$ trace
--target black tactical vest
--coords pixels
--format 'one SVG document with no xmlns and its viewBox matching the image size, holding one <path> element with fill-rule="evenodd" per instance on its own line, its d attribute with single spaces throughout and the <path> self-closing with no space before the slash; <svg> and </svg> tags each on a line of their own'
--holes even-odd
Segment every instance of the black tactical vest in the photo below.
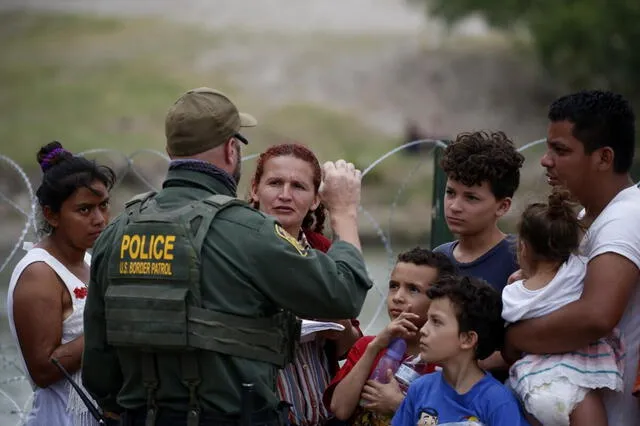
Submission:
<svg viewBox="0 0 640 426">
<path fill-rule="evenodd" d="M 129 347 L 152 353 L 172 351 L 183 352 L 203 350 L 267 362 L 282 367 L 292 360 L 300 334 L 300 322 L 291 312 L 283 310 L 271 317 L 255 318 L 240 316 L 202 308 L 200 285 L 201 267 L 200 251 L 212 221 L 221 210 L 234 206 L 248 208 L 247 204 L 235 198 L 222 195 L 215 195 L 174 210 L 168 211 L 158 209 L 152 192 L 135 197 L 127 203 L 118 225 L 118 238 L 109 261 L 108 282 L 105 299 L 107 342 L 116 347 Z"/>
</svg>

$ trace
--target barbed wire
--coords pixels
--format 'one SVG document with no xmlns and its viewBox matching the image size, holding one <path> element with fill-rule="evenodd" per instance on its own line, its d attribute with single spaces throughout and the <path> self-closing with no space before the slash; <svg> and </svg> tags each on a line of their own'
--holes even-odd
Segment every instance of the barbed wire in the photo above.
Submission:
<svg viewBox="0 0 640 426">
<path fill-rule="evenodd" d="M 16 361 L 18 356 L 16 347 L 0 346 L 0 423 L 4 424 L 2 414 L 14 419 L 18 425 L 22 423 L 30 408 L 32 397 L 25 373 Z M 386 231 L 364 206 L 359 205 L 359 211 L 373 228 L 387 258 L 387 274 L 382 283 L 377 282 L 373 289 L 373 294 L 380 299 L 369 318 L 361 318 L 365 334 L 372 332 L 386 305 L 386 281 L 395 262 L 392 244 L 392 234 L 394 219 L 399 207 L 399 200 L 421 168 L 430 162 L 426 157 L 423 161 L 419 161 L 407 174 L 400 184 L 389 207 L 389 217 Z M 36 212 L 37 204 L 33 187 L 25 170 L 9 157 L 0 154 L 0 163 L 4 163 L 16 172 L 28 195 L 28 210 L 22 207 L 9 196 L 0 191 L 0 202 L 6 203 L 23 218 L 24 224 L 18 237 L 7 256 L 1 260 L 0 273 L 8 266 L 24 243 L 30 232 L 36 233 Z M 121 158 L 125 165 L 124 173 L 120 172 L 116 187 L 124 181 L 123 176 L 131 174 L 148 190 L 159 190 L 156 186 L 136 168 L 136 159 L 142 156 L 153 156 L 162 161 L 169 163 L 167 155 L 159 151 L 148 149 L 138 150 L 129 155 L 108 148 L 98 148 L 82 152 L 77 155 L 90 156 L 105 154 Z M 430 154 L 436 149 L 446 148 L 446 141 L 433 139 L 420 139 L 397 147 L 383 154 L 363 170 L 363 183 L 372 171 L 388 158 L 404 150 L 420 145 L 427 146 L 420 154 Z M 518 149 L 522 152 L 543 143 L 546 139 L 539 139 L 526 144 Z M 12 395 L 7 389 L 14 385 L 21 385 L 20 395 Z M 251 161 L 259 155 L 252 154 L 242 158 L 243 162 Z"/>
</svg>

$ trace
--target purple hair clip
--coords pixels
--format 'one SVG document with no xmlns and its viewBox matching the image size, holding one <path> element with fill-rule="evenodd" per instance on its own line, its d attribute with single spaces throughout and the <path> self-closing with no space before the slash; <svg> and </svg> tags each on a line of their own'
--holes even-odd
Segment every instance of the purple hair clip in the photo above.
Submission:
<svg viewBox="0 0 640 426">
<path fill-rule="evenodd" d="M 68 151 L 63 148 L 56 148 L 53 150 L 44 157 L 40 163 L 41 168 L 43 172 L 45 172 L 52 166 L 51 161 L 55 158 L 60 154 Z"/>
</svg>

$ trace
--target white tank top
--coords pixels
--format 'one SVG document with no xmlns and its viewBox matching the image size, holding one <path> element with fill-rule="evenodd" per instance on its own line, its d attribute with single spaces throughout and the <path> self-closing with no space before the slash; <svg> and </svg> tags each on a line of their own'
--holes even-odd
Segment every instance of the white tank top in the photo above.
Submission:
<svg viewBox="0 0 640 426">
<path fill-rule="evenodd" d="M 61 344 L 67 343 L 83 335 L 83 314 L 87 291 L 86 285 L 46 250 L 39 248 L 31 248 L 15 267 L 10 280 L 7 298 L 7 315 L 12 336 L 17 347 L 21 365 L 34 391 L 34 398 L 33 407 L 26 420 L 27 425 L 38 425 L 45 421 L 50 424 L 53 418 L 59 425 L 89 424 L 93 423 L 86 408 L 75 391 L 71 392 L 71 387 L 64 378 L 46 388 L 39 388 L 33 381 L 27 369 L 15 328 L 13 312 L 13 294 L 17 283 L 25 268 L 36 262 L 44 262 L 56 273 L 64 284 L 71 297 L 73 311 L 63 322 Z M 80 372 L 78 371 L 73 375 L 76 382 L 81 385 Z M 91 258 L 88 252 L 85 257 L 85 263 L 89 266 Z M 25 244 L 26 249 L 31 244 Z"/>
</svg>

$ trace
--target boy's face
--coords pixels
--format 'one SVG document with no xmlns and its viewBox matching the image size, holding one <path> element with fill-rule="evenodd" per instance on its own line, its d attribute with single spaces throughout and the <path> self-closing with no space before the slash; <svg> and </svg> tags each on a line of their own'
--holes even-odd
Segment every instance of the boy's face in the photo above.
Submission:
<svg viewBox="0 0 640 426">
<path fill-rule="evenodd" d="M 427 297 L 426 292 L 429 287 L 438 277 L 438 269 L 424 265 L 417 265 L 412 263 L 398 262 L 395 266 L 391 274 L 387 299 L 388 312 L 391 319 L 396 318 L 411 305 L 409 312 L 416 314 L 419 318 L 415 325 L 420 328 L 426 320 L 430 303 L 430 299 Z"/>
<path fill-rule="evenodd" d="M 463 337 L 459 332 L 459 326 L 454 307 L 449 298 L 444 297 L 432 301 L 428 311 L 428 319 L 420 331 L 420 354 L 422 359 L 430 363 L 442 363 L 453 358 L 467 348 L 467 344 L 464 342 Z"/>
<path fill-rule="evenodd" d="M 488 181 L 484 181 L 481 185 L 467 186 L 455 180 L 448 179 L 444 198 L 445 218 L 450 231 L 455 234 L 463 236 L 470 235 L 476 235 L 493 226 L 499 218 L 508 212 L 511 204 L 511 198 L 498 200 L 492 192 Z"/>
<path fill-rule="evenodd" d="M 547 150 L 541 159 L 540 163 L 546 170 L 547 181 L 551 186 L 561 185 L 567 188 L 580 201 L 582 195 L 591 190 L 590 178 L 593 173 L 597 168 L 599 151 L 597 150 L 590 154 L 585 152 L 583 143 L 572 135 L 574 124 L 568 121 L 552 122 L 548 125 L 547 143 Z"/>
</svg>

